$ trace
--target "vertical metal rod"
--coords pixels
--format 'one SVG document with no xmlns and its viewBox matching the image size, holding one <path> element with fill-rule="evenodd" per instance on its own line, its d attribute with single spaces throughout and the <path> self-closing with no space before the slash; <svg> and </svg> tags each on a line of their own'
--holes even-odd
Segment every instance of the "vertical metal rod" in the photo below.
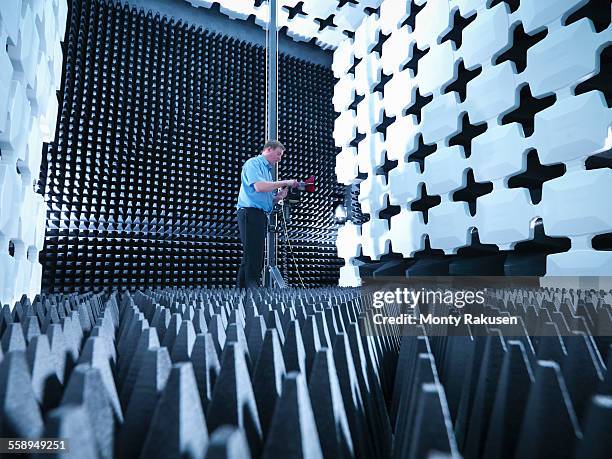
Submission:
<svg viewBox="0 0 612 459">
<path fill-rule="evenodd" d="M 267 133 L 267 140 L 276 140 L 278 134 L 277 125 L 278 117 L 277 113 L 278 107 L 278 45 L 277 22 L 277 0 L 269 0 L 270 14 L 268 27 L 266 32 L 267 36 L 267 83 L 267 111 L 266 115 Z M 276 216 L 271 216 L 267 236 L 267 271 L 264 276 L 266 287 L 273 287 L 274 280 L 270 274 L 270 268 L 275 267 L 277 263 L 277 236 L 273 229 L 276 227 Z M 272 173 L 274 182 L 278 180 L 278 165 L 274 164 Z"/>
</svg>

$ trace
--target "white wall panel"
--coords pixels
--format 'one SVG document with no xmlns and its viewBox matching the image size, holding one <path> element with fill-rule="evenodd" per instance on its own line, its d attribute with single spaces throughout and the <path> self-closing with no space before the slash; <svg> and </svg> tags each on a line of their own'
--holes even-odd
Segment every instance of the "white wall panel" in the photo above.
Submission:
<svg viewBox="0 0 612 459">
<path fill-rule="evenodd" d="M 607 108 L 603 95 L 599 92 L 593 91 L 573 97 L 568 97 L 535 115 L 535 123 L 534 144 L 544 164 L 556 163 L 589 156 L 605 149 L 608 129 L 612 122 L 612 111 Z"/>
<path fill-rule="evenodd" d="M 513 123 L 501 126 L 494 126 L 472 140 L 472 154 L 470 158 L 475 180 L 479 182 L 491 181 L 512 176 L 524 171 L 526 167 L 526 140 L 518 123 Z"/>
<path fill-rule="evenodd" d="M 402 161 L 398 166 L 389 172 L 389 196 L 390 204 L 404 207 L 420 197 L 420 185 L 425 182 L 425 177 L 420 172 L 418 164 L 415 162 L 406 163 Z"/>
<path fill-rule="evenodd" d="M 469 210 L 468 204 L 464 202 L 454 202 L 444 201 L 439 205 L 434 207 L 429 210 L 429 217 L 427 225 L 427 234 L 429 235 L 432 248 L 444 250 L 445 254 L 454 254 L 458 248 L 469 245 L 469 229 L 473 225 Z"/>
<path fill-rule="evenodd" d="M 387 75 L 394 74 L 400 71 L 411 58 L 411 54 L 409 44 L 411 40 L 411 34 L 407 25 L 398 30 L 394 30 L 390 37 L 386 40 L 382 46 L 382 55 L 381 59 L 383 72 Z"/>
<path fill-rule="evenodd" d="M 483 8 L 479 10 L 475 20 L 466 27 L 463 31 L 462 45 L 458 52 L 464 61 L 466 68 L 473 68 L 480 64 L 485 64 L 492 63 L 493 59 L 511 44 L 510 22 L 508 14 L 508 7 L 506 3 L 501 2 L 491 9 Z"/>
<path fill-rule="evenodd" d="M 455 54 L 453 50 L 451 41 L 446 41 L 439 45 L 434 44 L 430 47 L 429 52 L 419 61 L 418 83 L 421 95 L 429 95 L 433 93 L 439 93 L 441 88 L 456 78 L 455 65 Z"/>
<path fill-rule="evenodd" d="M 587 18 L 583 19 L 566 27 L 562 27 L 552 31 L 546 39 L 537 43 L 527 51 L 527 66 L 528 72 L 526 76 L 530 84 L 533 94 L 538 97 L 565 87 L 579 81 L 584 77 L 598 70 L 599 59 L 596 50 L 612 39 L 612 34 L 596 34 L 592 24 Z"/>
<path fill-rule="evenodd" d="M 349 185 L 355 182 L 358 174 L 358 161 L 357 152 L 354 147 L 343 147 L 340 153 L 336 157 L 336 161 L 335 172 L 337 177 L 337 181 L 345 185 Z"/>
<path fill-rule="evenodd" d="M 418 125 L 417 118 L 413 115 L 409 115 L 404 117 L 397 117 L 395 121 L 387 128 L 386 137 L 386 143 L 387 155 L 390 160 L 398 160 L 404 163 L 407 154 L 417 149 L 418 139 Z"/>
<path fill-rule="evenodd" d="M 423 139 L 425 143 L 430 144 L 443 140 L 454 135 L 460 130 L 461 122 L 460 116 L 461 110 L 459 103 L 459 95 L 455 92 L 451 92 L 434 98 L 431 102 L 423 107 L 422 112 L 422 121 L 420 130 L 423 135 Z"/>
<path fill-rule="evenodd" d="M 361 242 L 363 255 L 369 257 L 373 260 L 378 260 L 383 255 L 389 253 L 389 229 L 387 220 L 373 218 L 362 225 L 362 233 Z"/>
<path fill-rule="evenodd" d="M 34 184 L 38 180 L 41 166 L 43 141 L 51 141 L 54 135 L 58 106 L 56 91 L 60 85 L 62 62 L 62 54 L 60 42 L 64 35 L 67 12 L 66 0 L 11 0 L 0 2 L 0 148 L 2 152 L 0 163 L 0 304 L 13 303 L 24 293 L 32 297 L 40 292 L 42 267 L 38 262 L 38 254 L 43 249 L 46 209 L 43 197 L 34 191 Z"/>
<path fill-rule="evenodd" d="M 612 252 L 592 248 L 592 238 L 612 231 L 611 178 L 610 168 L 586 169 L 587 158 L 610 149 L 612 142 L 612 114 L 603 92 L 601 54 L 612 42 L 612 25 L 601 31 L 588 17 L 575 17 L 575 13 L 587 0 L 521 0 L 514 13 L 506 1 L 492 6 L 485 0 L 419 0 L 413 4 L 424 7 L 416 14 L 414 26 L 403 25 L 413 2 L 387 0 L 382 3 L 380 18 L 372 16 L 358 28 L 353 46 L 338 52 L 336 68 L 347 68 L 347 56 L 352 52 L 362 60 L 355 70 L 356 96 L 364 96 L 356 110 L 348 110 L 347 81 L 337 84 L 336 106 L 344 108 L 338 119 L 341 125 L 359 124 L 359 132 L 368 134 L 357 146 L 359 171 L 367 176 L 361 183 L 359 204 L 370 220 L 359 238 L 367 254 L 378 257 L 384 254 L 389 240 L 395 252 L 409 258 L 422 249 L 427 236 L 432 247 L 451 255 L 471 243 L 474 228 L 482 244 L 493 244 L 503 251 L 513 251 L 518 243 L 535 239 L 536 222 L 542 222 L 545 236 L 570 238 L 570 251 L 547 256 L 547 275 L 612 275 Z M 354 155 L 342 150 L 336 167 L 346 164 L 347 173 L 338 175 L 342 183 L 355 183 Z M 439 205 L 434 200 L 426 213 L 410 209 L 421 197 L 423 184 L 428 196 L 440 196 Z M 531 36 L 545 29 L 528 48 L 513 40 L 520 26 Z M 460 32 L 444 37 L 455 27 L 455 12 L 472 21 Z M 392 118 L 383 140 L 371 141 L 382 120 Z M 356 139 L 341 128 L 335 137 L 339 146 Z M 387 196 L 390 205 L 401 207 L 399 213 L 383 220 Z M 379 174 L 385 158 L 399 163 L 386 172 L 388 182 Z M 354 280 L 354 257 L 348 257 L 343 271 Z M 373 93 L 385 74 L 390 79 L 385 83 L 381 109 L 379 92 Z M 373 50 L 379 39 L 379 31 L 389 36 L 380 53 Z M 475 194 L 454 195 L 471 186 L 484 190 Z M 598 77 L 588 87 L 580 84 L 594 77 Z"/>
<path fill-rule="evenodd" d="M 595 170 L 578 170 L 566 173 L 564 176 L 545 182 L 543 187 L 541 211 L 547 235 L 554 236 L 578 236 L 603 233 L 612 229 L 612 206 L 609 198 L 612 194 L 612 169 L 597 169 Z"/>
<path fill-rule="evenodd" d="M 498 65 L 485 68 L 482 73 L 472 80 L 467 85 L 467 102 L 471 122 L 477 124 L 492 119 L 496 121 L 501 121 L 502 115 L 519 106 L 519 98 L 517 88 L 517 80 L 513 69 L 514 65 L 509 61 L 507 61 Z"/>
<path fill-rule="evenodd" d="M 389 238 L 395 253 L 399 253 L 408 258 L 414 256 L 415 252 L 424 249 L 425 226 L 421 212 L 413 212 L 403 208 L 398 215 L 391 217 L 390 222 Z"/>
<path fill-rule="evenodd" d="M 515 243 L 533 238 L 533 227 L 532 223 L 536 216 L 537 208 L 531 204 L 528 190 L 521 188 L 501 189 L 481 197 L 478 202 L 477 223 L 480 241 L 485 244 L 495 244 L 505 250 L 511 249 Z"/>
<path fill-rule="evenodd" d="M 521 3 L 517 13 L 524 26 L 525 32 L 530 33 L 552 23 L 556 23 L 566 11 L 572 11 L 584 4 L 589 0 L 539 0 L 535 1 L 527 1 Z"/>
<path fill-rule="evenodd" d="M 381 133 L 368 133 L 364 139 L 358 144 L 357 150 L 358 164 L 360 172 L 365 172 L 371 175 L 374 174 L 377 169 L 384 164 L 385 150 L 383 137 Z"/>
<path fill-rule="evenodd" d="M 444 147 L 439 149 L 425 159 L 424 175 L 426 179 L 428 194 L 443 195 L 457 190 L 464 185 L 465 171 L 469 163 L 461 146 L 456 145 L 451 147 Z"/>
<path fill-rule="evenodd" d="M 381 31 L 386 34 L 389 34 L 397 30 L 410 14 L 411 2 L 406 0 L 385 0 L 380 7 L 380 23 Z"/>
<path fill-rule="evenodd" d="M 394 75 L 394 77 L 385 85 L 384 105 L 385 111 L 388 116 L 401 116 L 407 107 L 411 106 L 414 102 L 416 87 L 416 83 L 412 77 L 410 69 L 406 69 Z"/>
<path fill-rule="evenodd" d="M 428 0 L 423 8 L 416 17 L 414 34 L 417 45 L 421 49 L 434 46 L 450 30 L 452 23 L 449 4 L 448 0 Z"/>
</svg>

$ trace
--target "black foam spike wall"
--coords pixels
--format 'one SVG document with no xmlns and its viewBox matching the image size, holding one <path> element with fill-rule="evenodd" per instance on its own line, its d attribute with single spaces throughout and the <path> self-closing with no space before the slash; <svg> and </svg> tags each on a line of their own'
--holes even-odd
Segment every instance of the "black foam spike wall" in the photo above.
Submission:
<svg viewBox="0 0 612 459">
<path fill-rule="evenodd" d="M 159 288 L 133 293 L 48 294 L 19 300 L 12 310 L 6 304 L 0 312 L 0 436 L 67 439 L 72 457 L 85 458 L 308 458 L 338 457 L 347 458 L 545 458 L 556 457 L 602 459 L 611 458 L 612 394 L 610 336 L 592 336 L 593 332 L 611 328 L 609 292 L 544 288 L 487 290 L 488 303 L 502 314 L 546 317 L 546 336 L 532 336 L 516 329 L 490 328 L 488 336 L 473 336 L 467 324 L 462 336 L 403 336 L 400 328 L 386 324 L 378 335 L 366 334 L 365 315 L 373 310 L 372 293 L 340 288 L 265 290 Z"/>
<path fill-rule="evenodd" d="M 293 213 L 286 233 L 281 233 L 281 248 L 279 255 L 282 260 L 284 277 L 296 286 L 300 280 L 291 256 L 290 242 L 304 285 L 318 285 L 323 278 L 327 284 L 337 278 L 340 265 L 333 261 L 336 257 L 335 241 L 338 227 L 333 222 L 333 212 L 337 204 L 343 201 L 343 187 L 335 181 L 335 158 L 331 162 L 331 152 L 337 152 L 332 135 L 334 124 L 334 111 L 332 100 L 329 96 L 333 92 L 334 78 L 332 73 L 320 67 L 312 72 L 313 65 L 291 56 L 281 55 L 280 61 L 279 102 L 280 107 L 279 124 L 280 138 L 289 151 L 279 168 L 283 176 L 304 179 L 312 175 L 316 177 L 317 193 L 303 193 L 299 205 Z M 303 263 L 311 263 L 317 269 L 304 269 Z M 318 259 L 326 259 L 328 263 L 319 263 Z"/>
<path fill-rule="evenodd" d="M 44 291 L 69 292 L 117 286 L 128 287 L 185 285 L 233 286 L 242 253 L 235 218 L 235 204 L 239 187 L 240 167 L 245 160 L 258 153 L 265 140 L 265 48 L 110 0 L 71 0 L 64 49 L 64 67 L 57 132 L 54 142 L 48 145 L 42 167 L 40 187 L 45 193 L 48 209 L 45 248 L 41 255 Z M 280 70 L 279 139 L 289 148 L 281 170 L 282 177 L 304 178 L 316 174 L 320 191 L 303 199 L 288 229 L 298 267 L 307 286 L 336 283 L 339 263 L 335 255 L 333 212 L 335 150 L 333 144 L 333 77 L 331 69 L 281 54 Z M 288 267 L 286 241 L 281 237 L 280 265 Z M 297 281 L 293 262 L 285 274 L 290 282 Z"/>
</svg>

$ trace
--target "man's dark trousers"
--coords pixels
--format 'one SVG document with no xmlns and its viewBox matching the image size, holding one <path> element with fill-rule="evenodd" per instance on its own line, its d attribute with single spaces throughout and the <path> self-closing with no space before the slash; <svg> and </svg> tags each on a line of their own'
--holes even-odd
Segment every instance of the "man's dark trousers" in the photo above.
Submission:
<svg viewBox="0 0 612 459">
<path fill-rule="evenodd" d="M 263 210 L 254 208 L 240 208 L 238 211 L 238 222 L 240 237 L 243 247 L 243 256 L 238 275 L 237 282 L 237 287 L 242 288 L 246 288 L 259 287 L 263 266 L 265 242 L 267 223 L 267 218 L 266 214 Z"/>
</svg>

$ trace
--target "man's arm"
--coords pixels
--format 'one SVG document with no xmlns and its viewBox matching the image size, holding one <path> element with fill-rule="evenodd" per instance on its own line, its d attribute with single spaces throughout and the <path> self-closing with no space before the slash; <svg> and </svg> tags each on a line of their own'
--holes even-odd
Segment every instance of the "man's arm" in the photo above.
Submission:
<svg viewBox="0 0 612 459">
<path fill-rule="evenodd" d="M 286 187 L 290 187 L 294 188 L 297 187 L 298 183 L 296 180 L 283 180 L 279 181 L 271 182 L 263 181 L 255 182 L 253 185 L 256 192 L 272 192 L 279 188 Z"/>
</svg>

